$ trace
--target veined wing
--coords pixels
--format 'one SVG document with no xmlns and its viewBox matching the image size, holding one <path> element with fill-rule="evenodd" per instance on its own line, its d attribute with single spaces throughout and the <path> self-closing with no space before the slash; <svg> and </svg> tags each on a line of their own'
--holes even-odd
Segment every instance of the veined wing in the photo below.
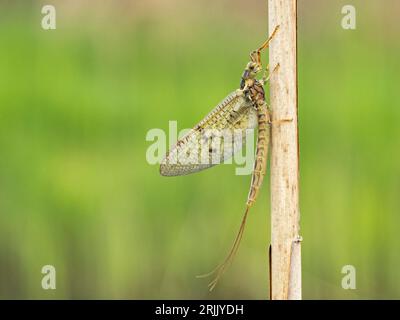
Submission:
<svg viewBox="0 0 400 320">
<path fill-rule="evenodd" d="M 172 147 L 160 165 L 160 173 L 164 176 L 171 176 L 184 175 L 197 172 L 223 162 L 231 157 L 242 148 L 246 138 L 247 129 L 254 129 L 257 125 L 257 113 L 251 101 L 247 100 L 238 90 L 229 95 L 222 101 L 198 124 Z"/>
</svg>

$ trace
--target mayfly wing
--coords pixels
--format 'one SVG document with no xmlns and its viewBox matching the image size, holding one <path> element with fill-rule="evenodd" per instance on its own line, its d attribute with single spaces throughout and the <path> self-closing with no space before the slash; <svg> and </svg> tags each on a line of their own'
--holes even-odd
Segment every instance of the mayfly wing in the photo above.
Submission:
<svg viewBox="0 0 400 320">
<path fill-rule="evenodd" d="M 230 94 L 223 100 L 199 123 L 172 147 L 160 165 L 160 173 L 164 176 L 173 176 L 184 175 L 200 171 L 221 163 L 233 156 L 233 154 L 240 150 L 246 139 L 247 129 L 253 129 L 257 127 L 257 112 L 253 106 L 252 102 L 245 97 L 239 89 Z"/>
</svg>

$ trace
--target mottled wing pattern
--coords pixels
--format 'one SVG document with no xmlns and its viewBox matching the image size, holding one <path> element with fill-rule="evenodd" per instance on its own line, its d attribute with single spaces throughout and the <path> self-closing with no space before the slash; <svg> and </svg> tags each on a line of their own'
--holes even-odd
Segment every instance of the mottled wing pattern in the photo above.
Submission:
<svg viewBox="0 0 400 320">
<path fill-rule="evenodd" d="M 231 157 L 242 148 L 246 138 L 247 129 L 254 129 L 257 125 L 257 113 L 251 102 L 244 97 L 238 90 L 229 95 L 221 102 L 198 124 L 187 134 L 181 139 L 176 144 L 168 153 L 160 165 L 160 173 L 164 176 L 173 176 L 184 175 L 197 172 L 223 162 Z"/>
</svg>

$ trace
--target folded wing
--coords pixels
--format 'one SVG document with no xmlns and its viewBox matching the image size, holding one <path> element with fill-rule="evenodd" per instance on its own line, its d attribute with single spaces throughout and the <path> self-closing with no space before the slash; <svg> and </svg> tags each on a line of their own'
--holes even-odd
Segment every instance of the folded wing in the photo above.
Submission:
<svg viewBox="0 0 400 320">
<path fill-rule="evenodd" d="M 246 136 L 249 132 L 248 129 L 254 129 L 257 125 L 257 113 L 251 101 L 247 100 L 238 90 L 229 95 L 214 108 L 207 116 L 172 147 L 160 165 L 160 173 L 164 176 L 171 176 L 186 175 L 192 173 L 197 172 L 221 163 L 230 158 L 241 149 L 246 140 Z"/>
</svg>

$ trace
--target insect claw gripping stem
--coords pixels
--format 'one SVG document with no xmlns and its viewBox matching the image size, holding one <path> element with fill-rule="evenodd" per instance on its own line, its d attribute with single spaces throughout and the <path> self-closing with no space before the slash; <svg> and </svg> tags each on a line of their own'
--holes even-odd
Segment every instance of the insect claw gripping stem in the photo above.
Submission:
<svg viewBox="0 0 400 320">
<path fill-rule="evenodd" d="M 272 300 L 272 244 L 270 244 L 269 247 L 268 251 L 269 263 L 269 292 L 270 300 Z"/>
<path fill-rule="evenodd" d="M 267 65 L 267 66 L 261 81 L 263 85 L 268 82 L 270 78 L 280 67 L 280 63 L 277 63 L 277 64 L 274 68 L 272 72 L 267 76 L 267 72 L 269 72 L 269 65 Z"/>
<path fill-rule="evenodd" d="M 272 72 L 272 74 L 277 71 L 280 67 L 280 63 L 277 63 L 277 64 L 274 68 Z"/>
</svg>

